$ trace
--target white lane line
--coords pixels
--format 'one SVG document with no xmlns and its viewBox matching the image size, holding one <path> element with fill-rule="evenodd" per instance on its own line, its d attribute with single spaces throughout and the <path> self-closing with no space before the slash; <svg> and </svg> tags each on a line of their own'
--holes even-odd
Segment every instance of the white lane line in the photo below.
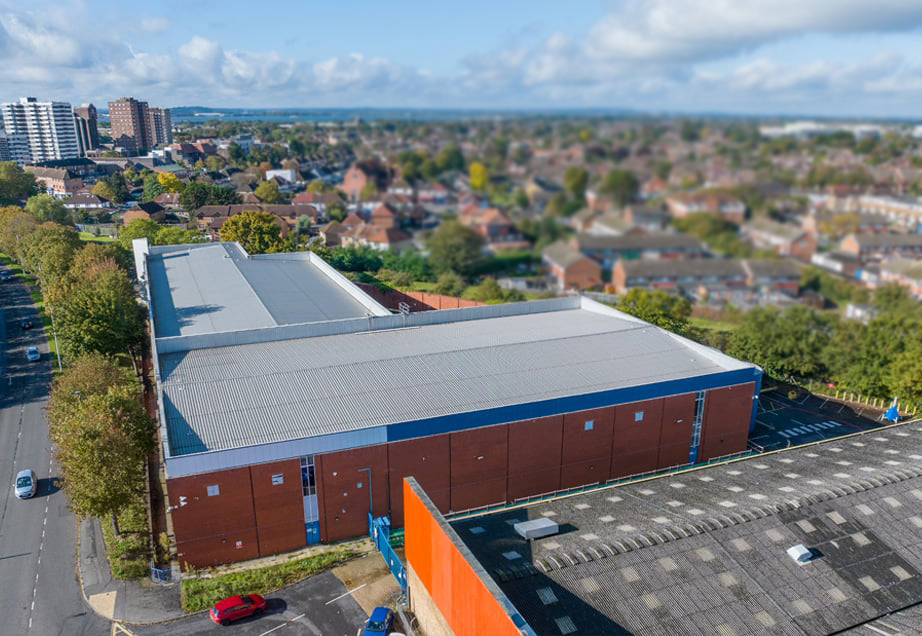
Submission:
<svg viewBox="0 0 922 636">
<path fill-rule="evenodd" d="M 326 606 L 334 602 L 352 594 L 362 588 L 368 584 L 363 584 L 349 591 L 348 591 L 325 603 Z"/>
<path fill-rule="evenodd" d="M 267 631 L 259 635 L 261 636 L 265 636 L 283 627 L 287 627 L 287 624 L 298 620 L 304 617 L 305 613 L 288 620 L 287 622 L 279 625 Z"/>
</svg>

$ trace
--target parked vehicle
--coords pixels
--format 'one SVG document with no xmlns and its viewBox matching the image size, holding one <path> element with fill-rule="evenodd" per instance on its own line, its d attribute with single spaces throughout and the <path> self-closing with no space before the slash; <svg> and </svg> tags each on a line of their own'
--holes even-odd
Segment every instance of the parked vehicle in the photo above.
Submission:
<svg viewBox="0 0 922 636">
<path fill-rule="evenodd" d="M 3 271 L 5 272 L 0 272 L 0 281 L 8 281 L 12 279 L 11 275 L 7 272 Z"/>
<path fill-rule="evenodd" d="M 215 624 L 226 625 L 231 622 L 256 614 L 260 614 L 266 609 L 266 603 L 262 596 L 253 594 L 252 595 L 236 596 L 232 596 L 224 599 L 215 604 L 209 612 L 209 617 Z"/>
<path fill-rule="evenodd" d="M 24 318 L 20 321 L 20 325 L 21 329 L 26 330 L 30 329 L 34 326 L 31 320 L 32 319 Z"/>
<path fill-rule="evenodd" d="M 14 492 L 16 497 L 20 499 L 32 498 L 35 494 L 37 489 L 37 480 L 34 472 L 30 469 L 21 470 L 17 475 L 14 486 Z"/>
<path fill-rule="evenodd" d="M 376 607 L 371 614 L 366 624 L 363 632 L 363 636 L 387 636 L 392 628 L 394 615 L 391 609 L 384 607 Z"/>
<path fill-rule="evenodd" d="M 26 356 L 29 361 L 36 361 L 40 360 L 41 356 L 40 352 L 36 346 L 31 346 L 27 348 Z"/>
</svg>

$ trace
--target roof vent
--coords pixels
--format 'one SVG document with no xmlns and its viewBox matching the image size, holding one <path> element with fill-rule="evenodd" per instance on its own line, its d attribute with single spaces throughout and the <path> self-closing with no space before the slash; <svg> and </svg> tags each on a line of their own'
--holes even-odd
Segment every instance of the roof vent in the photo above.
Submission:
<svg viewBox="0 0 922 636">
<path fill-rule="evenodd" d="M 546 517 L 536 519 L 517 523 L 514 524 L 514 528 L 517 534 L 527 540 L 541 538 L 557 534 L 559 530 L 557 523 Z"/>
<path fill-rule="evenodd" d="M 787 549 L 787 554 L 796 562 L 800 565 L 810 562 L 814 557 L 813 551 L 809 549 L 802 544 L 797 544 Z"/>
</svg>

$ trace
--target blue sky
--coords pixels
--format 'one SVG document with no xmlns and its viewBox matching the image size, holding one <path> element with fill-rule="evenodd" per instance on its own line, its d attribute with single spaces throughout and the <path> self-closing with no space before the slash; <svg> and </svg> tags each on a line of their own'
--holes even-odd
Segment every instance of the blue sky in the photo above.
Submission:
<svg viewBox="0 0 922 636">
<path fill-rule="evenodd" d="M 0 0 L 0 100 L 26 96 L 101 104 L 125 94 L 162 106 L 188 105 L 262 107 L 624 108 L 656 111 L 917 118 L 922 96 L 922 3 L 918 0 L 731 0 L 473 0 L 451 5 L 413 0 L 388 3 L 354 0 L 350 2 L 202 0 L 169 0 L 153 3 L 106 0 Z"/>
</svg>

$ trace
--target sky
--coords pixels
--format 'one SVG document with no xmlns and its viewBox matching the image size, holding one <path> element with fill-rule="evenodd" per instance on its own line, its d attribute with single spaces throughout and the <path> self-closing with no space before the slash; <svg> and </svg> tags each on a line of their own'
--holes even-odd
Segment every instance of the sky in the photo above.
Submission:
<svg viewBox="0 0 922 636">
<path fill-rule="evenodd" d="M 156 2 L 113 0 L 0 0 L 0 102 L 27 96 L 101 106 L 121 96 L 134 96 L 156 106 L 355 108 L 535 109 L 612 108 L 650 112 L 922 119 L 922 0 L 467 0 L 460 4 L 415 0 L 381 1 L 251 0 L 163 0 Z"/>
</svg>

